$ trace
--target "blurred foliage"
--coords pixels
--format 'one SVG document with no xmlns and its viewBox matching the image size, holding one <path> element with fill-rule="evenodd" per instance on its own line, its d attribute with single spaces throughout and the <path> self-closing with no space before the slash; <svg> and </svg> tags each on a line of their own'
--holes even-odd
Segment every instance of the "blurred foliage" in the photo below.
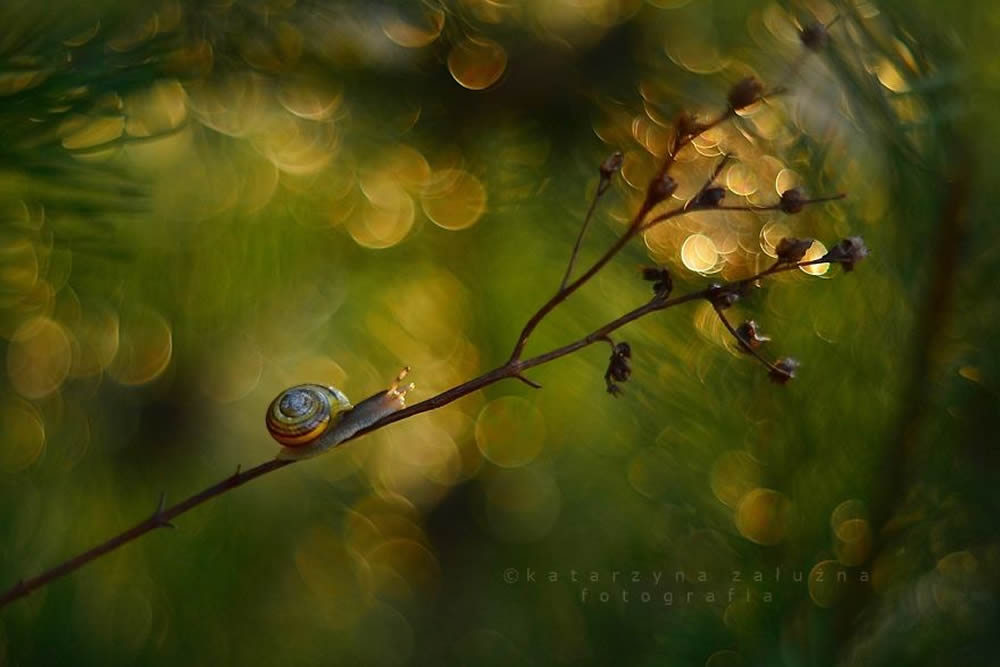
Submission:
<svg viewBox="0 0 1000 667">
<path fill-rule="evenodd" d="M 1000 71 L 993 51 L 1000 10 L 983 2 L 951 8 L 927 1 L 457 0 L 350 2 L 291 0 L 38 3 L 10 0 L 0 5 L 0 556 L 0 588 L 40 571 L 148 516 L 161 490 L 175 500 L 276 452 L 263 427 L 264 407 L 283 387 L 302 382 L 334 383 L 357 400 L 384 386 L 402 364 L 413 366 L 417 401 L 503 362 L 523 322 L 558 283 L 603 159 L 614 149 L 626 152 L 622 174 L 584 245 L 583 262 L 598 256 L 636 208 L 678 112 L 717 113 L 731 84 L 750 74 L 790 89 L 704 136 L 677 160 L 678 200 L 693 195 L 723 152 L 737 156 L 721 175 L 729 203 L 769 204 L 788 186 L 849 197 L 793 216 L 715 212 L 689 216 L 646 234 L 541 326 L 527 351 L 543 351 L 581 335 L 649 298 L 635 266 L 656 263 L 670 268 L 679 291 L 748 275 L 769 262 L 782 236 L 865 237 L 873 257 L 851 274 L 782 275 L 735 308 L 773 338 L 769 351 L 803 361 L 795 382 L 780 388 L 733 345 L 707 305 L 692 304 L 631 325 L 620 334 L 632 344 L 634 375 L 617 401 L 603 392 L 607 349 L 600 345 L 531 372 L 543 390 L 506 382 L 239 489 L 0 612 L 0 664 L 705 664 L 994 664 L 998 580 L 995 418 L 1000 370 L 994 337 L 1000 303 L 992 282 L 1000 245 L 990 217 L 999 203 L 987 175 L 1000 139 L 995 114 Z M 828 47 L 805 55 L 796 30 L 814 20 L 832 23 Z"/>
</svg>

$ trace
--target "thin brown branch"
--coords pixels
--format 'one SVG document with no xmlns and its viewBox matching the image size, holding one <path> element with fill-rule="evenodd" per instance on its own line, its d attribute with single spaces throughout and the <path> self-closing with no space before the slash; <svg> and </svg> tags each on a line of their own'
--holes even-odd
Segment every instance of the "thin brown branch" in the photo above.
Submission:
<svg viewBox="0 0 1000 667">
<path fill-rule="evenodd" d="M 674 124 L 674 134 L 664 160 L 657 173 L 657 177 L 662 177 L 667 174 L 673 165 L 680 150 L 700 135 L 714 128 L 736 115 L 732 107 L 728 109 L 708 123 L 697 124 L 692 128 L 685 127 L 688 122 L 697 122 L 690 116 L 680 116 Z"/>
<path fill-rule="evenodd" d="M 762 206 L 744 205 L 720 205 L 709 207 L 692 207 L 686 208 L 682 206 L 672 209 L 648 220 L 638 230 L 643 233 L 652 227 L 684 214 L 702 211 L 737 211 L 756 212 L 781 210 L 783 204 L 779 202 L 774 204 Z M 804 200 L 800 202 L 802 206 L 843 199 L 847 196 L 843 192 L 839 194 Z"/>
<path fill-rule="evenodd" d="M 746 284 L 773 274 L 815 264 L 830 263 L 830 260 L 820 259 L 795 264 L 777 265 L 748 278 L 709 287 L 669 299 L 662 299 L 657 297 L 598 328 L 580 339 L 531 358 L 522 360 L 510 359 L 503 365 L 418 403 L 393 413 L 352 436 L 347 442 L 412 416 L 437 409 L 478 390 L 505 379 L 513 378 L 538 386 L 522 376 L 523 371 L 540 366 L 578 351 L 595 343 L 608 341 L 611 333 L 649 314 L 695 301 L 708 300 L 720 291 L 741 289 Z M 125 531 L 35 577 L 20 581 L 0 595 L 0 608 L 74 571 L 84 565 L 154 530 L 170 525 L 171 520 L 215 497 L 273 471 L 291 464 L 296 461 L 273 459 L 242 472 L 237 466 L 236 473 L 176 504 L 169 507 L 158 506 L 151 516 Z"/>
<path fill-rule="evenodd" d="M 14 586 L 0 595 L 0 608 L 72 572 L 86 564 L 158 528 L 170 526 L 172 519 L 215 497 L 276 469 L 286 466 L 292 462 L 274 459 L 261 464 L 244 472 L 239 472 L 168 508 L 158 506 L 151 516 L 116 536 L 92 548 L 33 578 L 22 580 Z"/>
<path fill-rule="evenodd" d="M 699 135 L 733 117 L 736 113 L 732 104 L 725 112 L 707 124 L 699 124 L 690 117 L 679 118 L 675 125 L 675 135 L 660 169 L 649 185 L 644 200 L 623 234 L 580 276 L 571 281 L 570 277 L 586 230 L 599 200 L 610 184 L 609 161 L 602 165 L 600 182 L 573 249 L 567 270 L 557 291 L 526 322 L 507 361 L 500 366 L 427 399 L 390 414 L 366 428 L 358 431 L 343 443 L 418 414 L 434 410 L 501 380 L 513 378 L 536 388 L 541 386 L 524 376 L 523 372 L 576 352 L 599 341 L 608 342 L 615 349 L 610 333 L 649 314 L 694 301 L 707 300 L 713 304 L 724 324 L 737 339 L 742 341 L 718 307 L 719 295 L 741 293 L 749 284 L 776 273 L 814 264 L 843 261 L 852 265 L 857 257 L 821 259 L 791 264 L 780 262 L 748 278 L 712 286 L 673 298 L 657 295 L 648 302 L 603 325 L 580 339 L 527 359 L 521 357 L 531 333 L 548 314 L 602 269 L 632 238 L 656 224 L 695 210 L 711 210 L 706 207 L 677 207 L 646 222 L 646 218 L 653 208 L 671 195 L 676 184 L 667 176 L 678 152 Z M 152 515 L 112 538 L 30 579 L 22 580 L 0 595 L 0 608 L 72 572 L 86 564 L 158 528 L 172 526 L 171 520 L 213 498 L 295 461 L 274 459 L 242 472 L 238 466 L 234 474 L 174 505 L 166 508 L 163 495 Z M 771 210 L 784 208 L 780 202 L 770 207 L 712 207 L 724 210 Z M 838 196 L 810 200 L 796 199 L 796 206 L 844 197 Z M 709 184 L 717 177 L 728 158 L 724 159 L 717 165 Z M 781 371 L 755 353 L 772 371 Z M 620 156 L 608 159 L 619 161 Z"/>
<path fill-rule="evenodd" d="M 533 314 L 523 328 L 513 348 L 509 361 L 516 361 L 520 358 L 529 337 L 536 327 L 549 313 L 598 272 L 634 237 L 644 228 L 643 221 L 659 201 L 650 196 L 656 184 L 666 178 L 670 168 L 673 164 L 677 153 L 681 148 L 701 134 L 733 117 L 736 111 L 729 108 L 708 124 L 700 124 L 690 131 L 683 130 L 681 118 L 675 124 L 675 133 L 672 145 L 658 171 L 650 183 L 643 203 L 629 224 L 625 232 L 591 267 L 575 280 L 567 284 L 563 283 L 556 293 Z M 682 207 L 670 213 L 678 216 L 684 212 Z M 571 259 L 576 257 L 576 252 Z"/>
<path fill-rule="evenodd" d="M 613 173 L 620 168 L 622 157 L 621 152 L 616 152 L 601 165 L 600 174 L 600 181 L 586 213 L 584 220 L 573 247 L 567 267 L 559 286 L 559 290 L 564 289 L 571 276 L 572 270 L 587 229 L 592 219 L 598 203 L 610 186 Z"/>
<path fill-rule="evenodd" d="M 651 207 L 644 204 L 633 218 L 624 234 L 589 268 L 575 280 L 561 288 L 532 315 L 524 326 L 512 351 L 508 363 L 518 361 L 531 334 L 544 317 L 560 304 L 601 269 L 634 237 L 641 226 L 642 221 Z"/>
</svg>

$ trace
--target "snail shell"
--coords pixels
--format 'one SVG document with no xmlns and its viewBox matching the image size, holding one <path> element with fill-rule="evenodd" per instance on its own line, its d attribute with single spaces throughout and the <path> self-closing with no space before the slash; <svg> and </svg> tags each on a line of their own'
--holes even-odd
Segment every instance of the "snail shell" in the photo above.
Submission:
<svg viewBox="0 0 1000 667">
<path fill-rule="evenodd" d="M 292 387 L 284 391 L 273 400 L 268 409 L 266 424 L 271 436 L 285 447 L 295 448 L 305 446 L 313 442 L 340 420 L 345 412 L 353 407 L 347 397 L 336 388 L 314 384 L 305 384 Z"/>
<path fill-rule="evenodd" d="M 373 424 L 383 417 L 405 407 L 405 395 L 414 385 L 399 386 L 409 369 L 404 368 L 386 391 L 378 393 L 353 406 L 345 394 L 334 387 L 315 384 L 298 385 L 281 392 L 270 404 L 266 418 L 266 424 L 271 436 L 283 446 L 277 458 L 295 460 L 315 456 L 349 439 L 359 431 Z"/>
</svg>

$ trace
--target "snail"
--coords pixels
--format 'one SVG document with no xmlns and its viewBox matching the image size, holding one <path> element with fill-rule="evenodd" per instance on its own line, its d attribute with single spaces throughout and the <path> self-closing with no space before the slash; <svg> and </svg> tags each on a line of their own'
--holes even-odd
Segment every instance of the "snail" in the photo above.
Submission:
<svg viewBox="0 0 1000 667">
<path fill-rule="evenodd" d="M 397 376 L 388 389 L 353 405 L 342 391 L 333 387 L 315 384 L 304 384 L 291 387 L 280 393 L 271 403 L 267 411 L 266 424 L 271 436 L 283 446 L 276 458 L 284 460 L 295 460 L 313 457 L 343 442 L 380 419 L 405 407 L 405 395 L 414 388 L 413 382 L 401 388 L 400 384 L 410 370 L 406 366 Z"/>
</svg>

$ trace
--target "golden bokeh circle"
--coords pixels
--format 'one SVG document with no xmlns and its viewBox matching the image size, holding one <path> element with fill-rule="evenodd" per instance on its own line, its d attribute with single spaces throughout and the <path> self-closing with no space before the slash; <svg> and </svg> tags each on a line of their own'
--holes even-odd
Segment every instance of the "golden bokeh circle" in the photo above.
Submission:
<svg viewBox="0 0 1000 667">
<path fill-rule="evenodd" d="M 730 191 L 737 195 L 744 196 L 748 196 L 757 192 L 759 187 L 757 174 L 752 165 L 742 162 L 737 162 L 728 168 L 725 179 L 726 185 Z"/>
<path fill-rule="evenodd" d="M 506 70 L 508 60 L 507 53 L 503 46 L 489 38 L 469 36 L 453 46 L 450 51 L 447 60 L 448 69 L 457 83 L 472 90 L 483 90 L 495 84 Z"/>
<path fill-rule="evenodd" d="M 22 324 L 14 333 L 7 351 L 7 365 L 8 377 L 16 391 L 27 398 L 36 399 L 42 398 L 56 391 L 62 384 L 69 374 L 73 357 L 70 337 L 62 325 L 47 317 L 37 317 Z"/>
<path fill-rule="evenodd" d="M 523 398 L 515 396 L 505 396 L 493 400 L 484 406 L 477 417 L 475 427 L 475 436 L 478 447 L 485 458 L 496 465 L 507 468 L 524 466 L 536 458 L 542 450 L 546 436 L 546 428 L 544 416 L 532 403 Z"/>
<path fill-rule="evenodd" d="M 741 535 L 757 544 L 766 545 L 774 545 L 780 543 L 785 537 L 788 531 L 793 508 L 791 501 L 783 494 L 773 489 L 756 488 L 745 495 L 738 504 L 735 517 L 736 526 Z"/>
<path fill-rule="evenodd" d="M 777 258 L 776 248 L 782 239 L 788 237 L 792 237 L 791 229 L 784 222 L 772 221 L 767 223 L 761 228 L 759 236 L 759 244 L 764 253 L 773 258 Z"/>
<path fill-rule="evenodd" d="M 415 221 L 415 205 L 411 196 L 399 185 L 379 189 L 376 203 L 370 199 L 362 203 L 345 225 L 348 232 L 358 245 L 372 249 L 383 249 L 397 245 L 408 235 Z M 391 189 L 392 195 L 386 195 Z"/>
<path fill-rule="evenodd" d="M 389 16 L 382 20 L 381 25 L 384 34 L 394 43 L 405 48 L 421 48 L 434 42 L 440 35 L 444 27 L 446 14 L 443 10 L 429 8 L 424 14 L 419 22 L 410 22 L 395 14 Z"/>
<path fill-rule="evenodd" d="M 847 520 L 854 519 L 867 519 L 868 517 L 866 506 L 862 500 L 856 498 L 852 498 L 839 503 L 831 513 L 830 520 L 830 529 L 835 532 L 838 528 L 840 524 Z"/>
<path fill-rule="evenodd" d="M 730 508 L 735 508 L 748 493 L 760 485 L 763 473 L 760 465 L 747 451 L 731 450 L 721 454 L 714 462 L 710 474 L 710 482 L 713 493 L 718 500 Z"/>
<path fill-rule="evenodd" d="M 436 171 L 433 177 L 435 183 L 448 183 L 447 187 L 435 189 L 434 193 L 425 195 L 422 199 L 423 211 L 431 221 L 444 229 L 457 230 L 469 227 L 476 223 L 485 211 L 487 197 L 485 188 L 478 178 L 462 169 Z"/>
<path fill-rule="evenodd" d="M 127 385 L 141 385 L 155 380 L 166 370 L 172 358 L 173 350 L 173 333 L 170 325 L 162 315 L 150 309 L 143 308 L 128 314 L 122 318 L 119 348 L 113 362 L 108 369 L 109 374 L 120 383 Z"/>
<path fill-rule="evenodd" d="M 839 562 L 847 566 L 856 566 L 862 564 L 867 558 L 872 545 L 872 538 L 870 525 L 867 520 L 855 518 L 841 521 L 834 532 L 835 540 L 834 550 Z"/>
<path fill-rule="evenodd" d="M 0 399 L 0 434 L 3 444 L 0 448 L 0 473 L 15 473 L 25 469 L 40 457 L 45 448 L 46 438 L 44 423 L 40 414 L 30 403 L 14 397 Z"/>
<path fill-rule="evenodd" d="M 719 266 L 719 253 L 714 241 L 710 237 L 699 233 L 688 236 L 681 246 L 681 260 L 685 267 L 692 271 L 703 274 L 710 273 Z"/>
<path fill-rule="evenodd" d="M 827 252 L 827 248 L 823 243 L 814 239 L 812 244 L 806 252 L 801 261 L 811 261 L 821 259 Z M 816 264 L 800 267 L 800 270 L 809 275 L 820 276 L 826 274 L 830 268 L 830 264 Z"/>
</svg>

